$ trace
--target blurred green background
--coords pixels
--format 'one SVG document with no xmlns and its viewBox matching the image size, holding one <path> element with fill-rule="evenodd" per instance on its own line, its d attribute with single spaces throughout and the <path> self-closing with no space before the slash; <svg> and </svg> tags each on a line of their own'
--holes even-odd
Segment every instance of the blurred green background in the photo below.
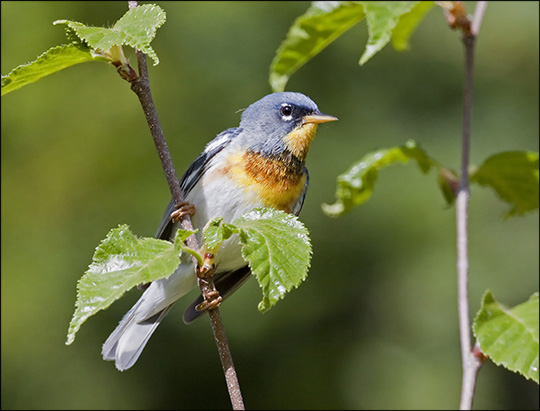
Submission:
<svg viewBox="0 0 540 411">
<path fill-rule="evenodd" d="M 447 208 L 435 183 L 435 173 L 424 177 L 413 164 L 383 170 L 372 200 L 340 219 L 330 219 L 321 212 L 321 202 L 333 203 L 336 177 L 367 152 L 404 143 L 408 138 L 415 138 L 431 156 L 459 170 L 462 108 L 463 52 L 459 34 L 447 28 L 441 9 L 433 8 L 413 36 L 409 52 L 397 53 L 389 46 L 361 68 L 357 63 L 367 39 L 365 20 L 350 30 L 293 76 L 286 89 L 310 95 L 323 112 L 338 116 L 339 122 L 321 126 L 308 158 L 311 182 L 301 218 L 311 232 L 314 252 L 309 279 L 264 316 L 256 310 L 262 294 L 254 280 L 249 280 L 221 310 L 247 409 L 447 409 L 459 406 L 461 371 L 456 295 L 455 208 Z M 196 293 L 180 301 L 154 335 L 136 365 L 122 374 L 100 357 L 101 345 L 141 292 L 135 290 L 85 323 L 71 347 L 64 344 L 76 297 L 76 283 L 90 263 L 94 248 L 111 228 L 126 222 L 137 235 L 153 236 L 170 196 L 139 102 L 113 68 L 101 63 L 77 65 L 2 97 L 1 145 L 2 187 L 2 390 L 1 409 L 228 409 L 230 404 L 208 318 L 185 327 L 180 315 Z M 224 129 L 239 124 L 240 110 L 271 91 L 267 81 L 269 64 L 292 22 L 308 8 L 309 2 L 158 2 L 168 15 L 153 44 L 161 63 L 149 69 L 153 94 L 178 174 L 182 173 L 209 140 Z M 471 162 L 478 165 L 490 155 L 507 150 L 538 150 L 539 2 L 490 2 L 477 44 Z M 538 212 L 504 221 L 502 217 L 508 208 L 491 190 L 473 185 L 470 206 L 470 314 L 475 315 L 486 287 L 492 290 L 498 300 L 513 307 L 539 289 Z M 1 2 L 1 69 L 2 75 L 66 40 L 63 28 L 51 25 L 56 19 L 70 19 L 93 25 L 112 25 L 127 9 L 127 2 Z M 480 371 L 474 405 L 476 409 L 539 409 L 538 385 L 489 362 Z M 472 13 L 475 3 L 465 2 Z"/>
</svg>

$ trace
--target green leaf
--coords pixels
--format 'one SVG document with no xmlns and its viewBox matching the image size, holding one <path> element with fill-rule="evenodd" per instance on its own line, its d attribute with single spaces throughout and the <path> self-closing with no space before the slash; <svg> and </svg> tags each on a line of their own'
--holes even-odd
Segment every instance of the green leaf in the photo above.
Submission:
<svg viewBox="0 0 540 411">
<path fill-rule="evenodd" d="M 459 188 L 459 179 L 457 173 L 453 170 L 445 168 L 446 167 L 439 166 L 438 174 L 437 179 L 437 183 L 448 205 L 452 205 L 454 203 L 456 194 Z"/>
<path fill-rule="evenodd" d="M 497 302 L 489 289 L 484 296 L 482 306 L 473 324 L 473 330 L 483 353 L 489 356 L 495 364 L 502 365 L 508 369 L 521 374 L 527 378 L 539 383 L 539 293 L 533 294 L 529 300 L 510 309 Z"/>
<path fill-rule="evenodd" d="M 489 158 L 474 172 L 470 176 L 471 182 L 475 182 L 479 184 L 493 188 L 500 198 L 510 204 L 513 207 L 507 212 L 506 217 L 511 216 L 516 214 L 521 215 L 525 213 L 539 208 L 539 153 L 524 151 L 513 151 L 511 152 L 505 152 L 494 155 Z"/>
<path fill-rule="evenodd" d="M 416 161 L 420 169 L 424 174 L 428 173 L 432 166 L 441 167 L 433 160 L 418 146 L 416 142 L 410 140 L 403 146 L 379 150 L 366 155 L 357 163 L 352 166 L 348 171 L 337 178 L 336 201 L 333 205 L 323 204 L 322 207 L 324 212 L 330 216 L 335 217 L 340 216 L 355 206 L 364 203 L 371 197 L 378 174 L 379 170 L 390 165 L 397 163 L 406 163 L 411 159 Z"/>
<path fill-rule="evenodd" d="M 368 43 L 359 63 L 361 66 L 365 63 L 385 46 L 390 41 L 394 29 L 403 15 L 410 14 L 413 9 L 419 2 L 413 1 L 365 1 L 361 3 L 364 4 L 368 26 L 369 38 Z M 417 11 L 404 22 L 399 31 L 400 37 L 398 40 L 398 45 L 403 46 L 403 40 L 407 45 L 407 40 L 412 30 L 418 22 L 418 11 Z"/>
<path fill-rule="evenodd" d="M 288 292 L 299 285 L 307 277 L 312 251 L 308 231 L 296 216 L 272 209 L 256 209 L 235 220 L 233 224 L 241 230 L 239 236 L 243 245 L 242 252 L 243 258 L 247 261 L 263 292 L 263 298 L 257 308 L 263 312 L 269 309 Z"/>
<path fill-rule="evenodd" d="M 65 24 L 69 35 L 75 34 L 91 48 L 105 51 L 114 46 L 118 46 L 127 45 L 143 52 L 154 60 L 154 65 L 158 64 L 159 60 L 155 52 L 150 45 L 156 34 L 156 30 L 164 24 L 166 19 L 166 15 L 163 9 L 156 5 L 150 4 L 146 4 L 130 10 L 123 15 L 115 24 L 112 28 L 95 27 L 87 26 L 80 22 L 65 20 L 59 20 L 54 22 L 54 24 Z"/>
<path fill-rule="evenodd" d="M 75 312 L 70 323 L 66 344 L 70 344 L 74 341 L 76 332 L 87 319 L 99 311 L 107 308 L 127 291 L 139 284 L 151 282 L 171 275 L 179 264 L 180 243 L 195 232 L 178 230 L 177 237 L 173 243 L 153 238 L 138 238 L 133 235 L 127 225 L 119 225 L 119 227 L 111 230 L 96 249 L 93 260 L 88 269 L 78 282 L 77 287 L 78 291 Z"/>
<path fill-rule="evenodd" d="M 273 91 L 283 91 L 290 77 L 301 67 L 341 35 L 363 19 L 365 15 L 363 6 L 357 2 L 337 2 L 315 1 L 305 14 L 297 18 L 291 27 L 285 39 L 277 51 L 270 67 L 269 81 Z"/>
<path fill-rule="evenodd" d="M 289 30 L 286 38 L 277 51 L 270 68 L 269 81 L 273 91 L 283 91 L 290 77 L 301 67 L 341 35 L 367 16 L 368 23 L 369 40 L 364 53 L 360 60 L 361 66 L 378 52 L 392 39 L 395 49 L 404 50 L 408 48 L 408 41 L 412 33 L 424 16 L 433 6 L 435 2 L 402 1 L 398 2 L 390 1 L 367 1 L 361 2 L 339 1 L 330 2 L 318 1 L 312 4 L 305 14 L 297 18 Z"/>
<path fill-rule="evenodd" d="M 207 249 L 213 250 L 219 247 L 222 242 L 226 240 L 234 234 L 239 232 L 238 228 L 231 224 L 223 223 L 223 219 L 221 216 L 210 221 L 206 226 L 203 232 L 204 239 L 204 243 Z"/>
<path fill-rule="evenodd" d="M 428 12 L 434 6 L 434 2 L 430 1 L 418 1 L 416 5 L 411 8 L 410 12 L 406 13 L 401 16 L 392 32 L 392 44 L 394 48 L 399 51 L 403 51 L 409 49 L 409 39 L 412 34 L 418 25 Z"/>
<path fill-rule="evenodd" d="M 1 81 L 1 94 L 2 96 L 21 87 L 34 82 L 46 76 L 71 66 L 77 64 L 89 61 L 98 61 L 107 62 L 108 60 L 91 52 L 90 49 L 74 44 L 67 44 L 52 48 L 38 57 L 35 61 L 19 66 L 12 70 L 8 75 L 2 76 Z"/>
</svg>

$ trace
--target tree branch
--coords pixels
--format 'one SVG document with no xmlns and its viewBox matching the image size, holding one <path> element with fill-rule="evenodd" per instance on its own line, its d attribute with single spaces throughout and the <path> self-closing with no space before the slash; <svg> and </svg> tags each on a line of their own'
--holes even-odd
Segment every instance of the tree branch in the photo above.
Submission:
<svg viewBox="0 0 540 411">
<path fill-rule="evenodd" d="M 139 76 L 124 76 L 120 68 L 119 71 L 122 77 L 130 82 L 132 90 L 138 97 L 144 112 L 165 173 L 170 191 L 176 206 L 180 207 L 185 201 L 164 136 L 150 90 L 149 79 L 145 55 L 137 49 L 136 53 L 138 61 Z M 244 406 L 238 381 L 231 354 L 225 334 L 223 325 L 217 305 L 213 305 L 209 312 L 213 331 L 225 376 L 230 397 L 234 409 L 244 409 Z M 197 262 L 193 256 L 194 265 L 197 269 L 198 284 L 205 299 L 209 293 L 217 293 L 211 275 L 201 275 Z M 183 214 L 180 220 L 182 228 L 186 230 L 194 230 L 189 214 Z M 196 251 L 200 249 L 196 238 L 193 234 L 187 240 L 188 246 Z M 129 10 L 138 6 L 137 1 L 128 1 Z M 214 294 L 211 299 L 216 299 Z"/>
<path fill-rule="evenodd" d="M 476 38 L 488 3 L 480 1 L 477 6 L 472 24 L 465 14 L 462 2 L 457 2 L 455 10 L 447 10 L 447 18 L 451 27 L 461 29 L 463 34 L 462 39 L 465 49 L 465 68 L 463 114 L 462 149 L 461 178 L 456 200 L 457 250 L 458 309 L 463 373 L 460 409 L 471 409 L 478 372 L 483 362 L 483 356 L 479 354 L 479 349 L 473 350 L 471 340 L 471 327 L 469 313 L 468 282 L 469 268 L 468 245 L 468 218 L 469 182 L 468 170 L 469 166 L 473 84 L 474 49 Z"/>
</svg>

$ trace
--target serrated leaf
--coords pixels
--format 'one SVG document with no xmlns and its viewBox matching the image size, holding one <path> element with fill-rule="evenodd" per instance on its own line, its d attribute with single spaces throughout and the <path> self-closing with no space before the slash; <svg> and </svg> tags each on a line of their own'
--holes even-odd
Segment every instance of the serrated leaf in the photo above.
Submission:
<svg viewBox="0 0 540 411">
<path fill-rule="evenodd" d="M 493 188 L 500 198 L 510 204 L 513 207 L 507 212 L 506 216 L 511 216 L 516 214 L 520 215 L 539 208 L 539 153 L 524 151 L 513 151 L 511 152 L 505 152 L 494 155 L 487 159 L 470 177 L 471 181 L 486 186 Z"/>
<path fill-rule="evenodd" d="M 285 39 L 278 49 L 270 67 L 269 82 L 274 91 L 283 91 L 290 77 L 301 67 L 341 35 L 351 28 L 365 17 L 363 6 L 357 2 L 315 1 L 305 14 L 297 18 L 289 30 Z"/>
<path fill-rule="evenodd" d="M 488 290 L 484 295 L 482 307 L 478 313 L 473 324 L 473 330 L 481 349 L 484 354 L 488 355 L 495 364 L 502 365 L 508 369 L 521 374 L 527 378 L 539 383 L 539 293 L 533 294 L 529 300 L 512 308 L 508 308 L 496 301 L 492 293 Z"/>
<path fill-rule="evenodd" d="M 410 140 L 403 146 L 379 150 L 366 155 L 358 162 L 351 167 L 348 171 L 337 178 L 336 201 L 333 205 L 323 204 L 322 207 L 324 212 L 330 216 L 335 217 L 339 216 L 347 212 L 352 208 L 365 202 L 371 197 L 379 171 L 387 166 L 398 163 L 406 163 L 410 160 L 415 160 L 420 169 L 424 174 L 428 173 L 432 166 L 440 166 L 426 154 L 424 150 L 419 147 L 416 142 Z"/>
<path fill-rule="evenodd" d="M 175 238 L 175 244 L 166 241 L 152 238 L 137 238 L 132 234 L 127 225 L 119 225 L 119 227 L 111 230 L 96 249 L 91 263 L 88 269 L 77 284 L 77 294 L 76 309 L 69 326 L 66 344 L 70 344 L 74 341 L 76 333 L 87 319 L 99 311 L 107 308 L 127 291 L 139 284 L 151 282 L 171 275 L 178 266 L 180 262 L 179 258 L 180 248 Z M 194 232 L 179 230 L 177 236 L 182 241 Z"/>
<path fill-rule="evenodd" d="M 127 45 L 143 52 L 154 60 L 154 65 L 158 64 L 159 60 L 155 52 L 150 45 L 156 34 L 156 30 L 164 24 L 166 19 L 166 15 L 163 9 L 156 5 L 152 4 L 146 4 L 130 10 L 123 15 L 115 24 L 112 28 L 92 27 L 76 21 L 62 20 L 55 21 L 54 24 L 65 24 L 69 34 L 74 33 L 91 48 L 102 50 L 108 50 L 113 46 L 118 46 Z"/>
<path fill-rule="evenodd" d="M 363 65 L 365 63 L 378 52 L 391 40 L 393 31 L 402 16 L 410 13 L 418 3 L 417 1 L 365 1 L 361 3 L 364 5 L 368 26 L 369 38 L 364 52 L 360 59 L 359 65 Z M 406 30 L 400 34 L 407 34 Z M 404 41 L 402 37 L 400 41 Z M 403 25 L 402 29 L 406 28 Z"/>
<path fill-rule="evenodd" d="M 67 44 L 51 48 L 41 55 L 34 61 L 17 67 L 7 75 L 1 77 L 1 94 L 2 96 L 10 92 L 32 83 L 46 76 L 71 66 L 88 61 L 97 61 L 108 62 L 106 59 L 91 52 L 91 50 L 75 44 Z"/>
<path fill-rule="evenodd" d="M 287 293 L 297 286 L 307 277 L 312 251 L 308 231 L 296 216 L 272 209 L 256 209 L 235 220 L 233 224 L 241 230 L 239 236 L 243 245 L 242 252 L 243 258 L 247 261 L 263 292 L 263 298 L 257 308 L 263 312 L 269 309 Z"/>
</svg>

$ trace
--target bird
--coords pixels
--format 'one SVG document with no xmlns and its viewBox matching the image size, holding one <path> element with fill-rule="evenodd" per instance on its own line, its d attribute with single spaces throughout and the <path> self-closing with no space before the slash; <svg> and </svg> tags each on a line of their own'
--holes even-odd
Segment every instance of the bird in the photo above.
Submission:
<svg viewBox="0 0 540 411">
<path fill-rule="evenodd" d="M 318 107 L 309 97 L 297 92 L 277 92 L 265 96 L 249 106 L 242 112 L 239 126 L 223 131 L 207 144 L 202 152 L 187 169 L 180 181 L 180 185 L 185 201 L 194 207 L 195 212 L 191 217 L 193 228 L 198 229 L 197 240 L 202 245 L 201 232 L 206 223 L 216 217 L 222 217 L 224 222 L 230 223 L 242 215 L 258 207 L 268 207 L 298 215 L 303 206 L 309 182 L 309 176 L 305 161 L 319 124 L 338 120 L 333 116 L 321 113 Z M 150 283 L 140 298 L 125 315 L 103 345 L 102 356 L 104 360 L 115 361 L 116 368 L 121 371 L 127 370 L 135 364 L 153 333 L 177 300 L 197 286 L 197 277 L 192 259 L 184 253 L 180 258 L 180 265 L 171 276 Z M 238 236 L 232 236 L 223 243 L 215 256 L 214 283 L 222 298 L 227 298 L 251 276 L 250 268 L 241 255 L 241 246 Z M 171 240 L 181 224 L 170 216 L 177 208 L 172 200 L 164 213 L 155 238 Z M 205 313 L 196 309 L 203 299 L 200 295 L 184 312 L 183 320 L 187 325 Z"/>
</svg>

